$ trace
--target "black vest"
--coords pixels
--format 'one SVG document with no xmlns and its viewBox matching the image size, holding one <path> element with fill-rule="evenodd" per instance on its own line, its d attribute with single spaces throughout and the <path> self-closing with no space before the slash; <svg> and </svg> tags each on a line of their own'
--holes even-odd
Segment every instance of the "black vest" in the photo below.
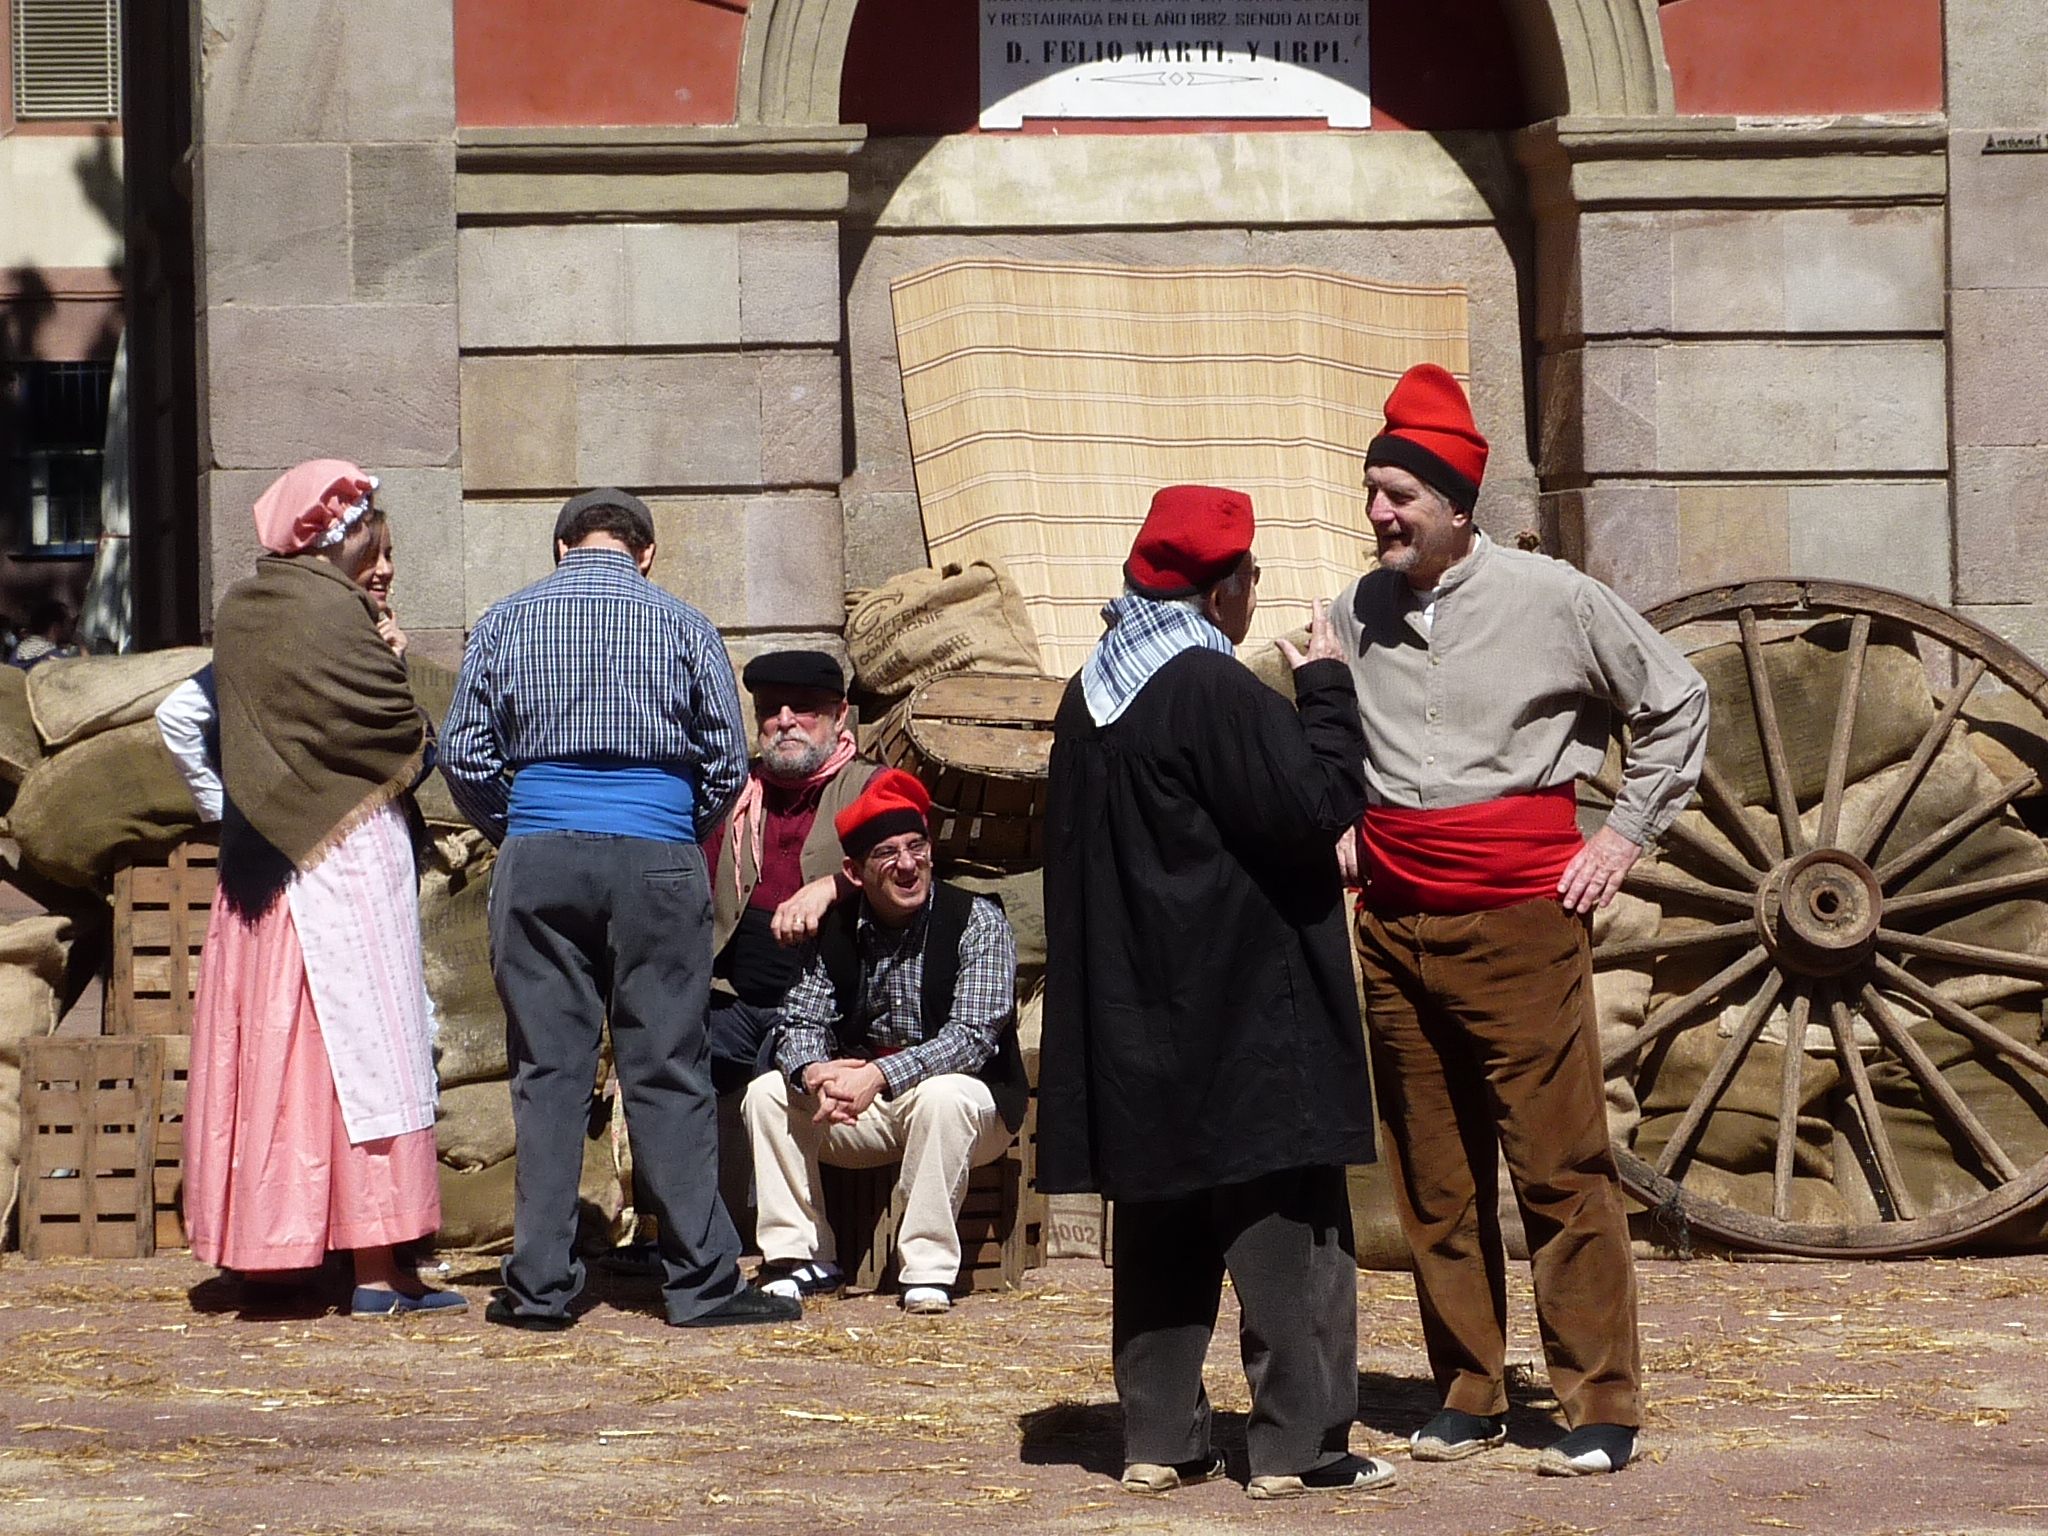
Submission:
<svg viewBox="0 0 2048 1536">
<path fill-rule="evenodd" d="M 949 1021 L 960 967 L 960 947 L 975 896 L 963 890 L 938 881 L 925 935 L 919 1033 L 920 1041 L 933 1037 Z M 862 992 L 862 969 L 856 940 L 860 902 L 844 902 L 833 907 L 819 927 L 818 954 L 835 993 L 842 1031 L 851 1032 L 858 1016 Z M 994 1055 L 974 1074 L 987 1085 L 1005 1126 L 1014 1134 L 1022 1125 L 1028 1101 L 1029 1086 L 1017 1040 L 1014 1010 Z"/>
</svg>

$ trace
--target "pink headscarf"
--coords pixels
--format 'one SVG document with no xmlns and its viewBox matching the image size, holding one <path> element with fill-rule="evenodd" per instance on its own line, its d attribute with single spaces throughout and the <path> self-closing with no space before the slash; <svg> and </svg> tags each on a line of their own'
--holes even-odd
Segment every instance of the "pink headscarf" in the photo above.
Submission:
<svg viewBox="0 0 2048 1536">
<path fill-rule="evenodd" d="M 368 498 L 379 482 L 350 461 L 319 459 L 300 464 L 279 477 L 254 504 L 254 521 L 261 545 L 273 554 L 290 556 L 338 544 L 368 509 Z"/>
</svg>

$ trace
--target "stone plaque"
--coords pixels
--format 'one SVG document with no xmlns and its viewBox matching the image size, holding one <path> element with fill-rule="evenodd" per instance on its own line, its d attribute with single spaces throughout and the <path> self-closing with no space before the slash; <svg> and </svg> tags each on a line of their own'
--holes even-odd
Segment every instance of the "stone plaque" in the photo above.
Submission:
<svg viewBox="0 0 2048 1536">
<path fill-rule="evenodd" d="M 1025 118 L 1150 119 L 1324 118 L 1335 128 L 1368 128 L 1371 122 L 1366 4 L 1333 5 L 1305 0 L 1264 0 L 1251 6 L 1216 9 L 981 4 L 981 126 L 986 129 L 1020 128 Z"/>
</svg>

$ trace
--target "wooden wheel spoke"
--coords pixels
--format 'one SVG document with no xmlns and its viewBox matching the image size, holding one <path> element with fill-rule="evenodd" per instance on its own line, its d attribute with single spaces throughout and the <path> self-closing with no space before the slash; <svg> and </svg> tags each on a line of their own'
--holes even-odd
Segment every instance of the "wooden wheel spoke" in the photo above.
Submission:
<svg viewBox="0 0 2048 1536">
<path fill-rule="evenodd" d="M 1904 1024 L 1892 1012 L 1875 985 L 1866 983 L 1861 996 L 1868 1016 L 1874 1028 L 1906 1066 L 1929 1099 L 1964 1136 L 1984 1162 L 2002 1182 L 2019 1180 L 2020 1170 L 1981 1123 Z"/>
<path fill-rule="evenodd" d="M 1854 1038 L 1852 1017 L 1846 1000 L 1837 995 L 1830 1001 L 1829 1021 L 1836 1049 L 1848 1076 L 1874 1162 L 1888 1202 L 1896 1218 L 1903 1220 L 1915 1219 L 1918 1212 L 1902 1175 L 1861 1051 Z"/>
<path fill-rule="evenodd" d="M 1736 1032 L 1720 1052 L 1701 1087 L 1659 1157 L 1656 1167 L 1658 1173 L 1667 1177 L 1677 1177 L 1673 1170 L 1682 1168 L 1710 1114 L 1750 1050 L 1784 984 L 1784 974 L 1773 969 L 1745 1011 Z"/>
<path fill-rule="evenodd" d="M 2039 784 L 2039 776 L 2031 771 L 2004 786 L 1995 794 L 1955 817 L 1934 832 L 1876 869 L 1875 874 L 1881 886 L 1888 887 L 1904 875 L 1914 870 L 2001 813 L 2013 801 Z"/>
<path fill-rule="evenodd" d="M 1743 653 L 1750 685 L 1752 709 L 1763 746 L 1767 771 L 1788 855 L 1797 856 L 1809 850 L 1800 822 L 1798 805 L 1754 608 L 1744 607 L 1738 615 Z"/>
<path fill-rule="evenodd" d="M 1674 822 L 1662 835 L 1666 842 L 1679 844 L 1711 863 L 1727 877 L 1743 888 L 1753 890 L 1760 881 L 1761 873 L 1708 838 L 1703 836 L 1681 822 Z M 1592 787 L 1607 796 L 1610 806 L 1619 799 L 1620 787 L 1604 774 L 1588 781 Z"/>
<path fill-rule="evenodd" d="M 1677 1026 L 1690 1020 L 1722 994 L 1763 965 L 1769 956 L 1760 943 L 1690 992 L 1665 1004 L 1625 1040 L 1603 1055 L 1603 1072 L 1611 1072 L 1615 1065 Z"/>
<path fill-rule="evenodd" d="M 1720 772 L 1709 762 L 1704 762 L 1698 788 L 1701 800 L 1708 816 L 1730 839 L 1738 850 L 1761 872 L 1771 869 L 1778 861 L 1763 842 L 1756 829 L 1743 814 L 1739 799 Z"/>
<path fill-rule="evenodd" d="M 1985 946 L 1941 939 L 1881 927 L 1876 934 L 1878 943 L 1906 953 L 1977 968 L 1990 974 L 2033 980 L 2048 980 L 2048 958 Z"/>
<path fill-rule="evenodd" d="M 1753 911 L 1754 901 L 1751 895 L 1708 885 L 1676 872 L 1656 865 L 1646 866 L 1639 864 L 1628 872 L 1623 881 L 1623 889 L 1639 895 L 1677 898 L 1748 913 Z"/>
<path fill-rule="evenodd" d="M 1931 762 L 1946 740 L 1968 698 L 1988 670 L 1988 663 L 1980 657 L 1974 661 L 1919 743 L 1904 773 L 1888 794 L 1877 812 L 1849 846 L 1855 857 L 1868 861 L 1883 844 L 1900 812 L 1919 786 Z"/>
<path fill-rule="evenodd" d="M 1879 974 L 1927 1008 L 1936 1018 L 1959 1034 L 1992 1051 L 2012 1058 L 2048 1079 L 2048 1056 L 2003 1033 L 1927 983 L 1880 955 L 1875 964 Z"/>
<path fill-rule="evenodd" d="M 1846 789 L 1847 772 L 1872 621 L 1870 614 L 1858 614 L 1853 622 L 1827 768 L 1818 836 L 1819 847 L 1835 847 L 1839 832 L 1841 810 Z"/>
<path fill-rule="evenodd" d="M 1912 895 L 1889 898 L 1885 901 L 1884 916 L 1888 920 L 1946 910 L 1953 907 L 1978 903 L 1990 904 L 2048 884 L 2048 865 L 2039 869 L 1951 886 Z"/>
<path fill-rule="evenodd" d="M 1668 936 L 1610 942 L 1594 950 L 1592 958 L 1595 965 L 1614 964 L 1629 960 L 1673 954 L 1752 939 L 1756 931 L 1753 920 L 1724 924 Z"/>
<path fill-rule="evenodd" d="M 1805 1037 L 1813 1001 L 1813 993 L 1803 987 L 1795 996 L 1791 1006 L 1782 1061 L 1777 1132 L 1773 1178 L 1773 1214 L 1777 1220 L 1788 1221 L 1792 1218 L 1791 1199 L 1798 1131 L 1798 1114 L 1804 1069 Z"/>
</svg>

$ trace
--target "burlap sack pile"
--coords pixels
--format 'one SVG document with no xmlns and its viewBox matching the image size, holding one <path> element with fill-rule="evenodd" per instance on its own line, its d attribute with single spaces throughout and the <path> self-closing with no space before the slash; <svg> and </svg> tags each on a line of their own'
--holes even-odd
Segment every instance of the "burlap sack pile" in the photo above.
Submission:
<svg viewBox="0 0 2048 1536">
<path fill-rule="evenodd" d="M 20 785 L 7 819 L 27 864 L 44 877 L 78 889 L 100 887 L 121 862 L 176 843 L 200 824 L 188 791 L 154 724 L 153 713 L 164 697 L 209 661 L 210 652 L 200 647 L 127 656 L 66 658 L 44 662 L 26 673 L 7 667 L 0 679 L 0 776 Z"/>
<path fill-rule="evenodd" d="M 1789 996 L 1778 1003 L 1698 1139 L 1684 1185 L 1703 1197 L 1759 1214 L 1771 1214 L 1781 1069 L 1785 1049 L 1805 1049 L 1792 1196 L 1793 1220 L 1833 1224 L 1878 1220 L 1853 1104 L 1825 1018 L 1813 1016 L 1802 1041 L 1787 1042 Z M 1909 637 L 1879 625 L 1868 656 L 1842 814 L 1842 834 L 1853 838 L 1881 805 L 1940 707 Z M 1841 620 L 1764 647 L 1807 836 L 1815 840 L 1849 625 Z M 1956 1205 L 1982 1194 L 1975 1158 L 1880 1040 L 1857 1004 L 1853 1022 L 1907 1186 L 1923 1214 Z M 1990 1064 L 1911 999 L 1886 989 L 1883 994 L 1963 1098 L 2023 1168 L 2048 1152 L 2044 1086 L 2005 1064 Z M 1756 992 L 1753 985 L 1725 998 L 1718 1013 L 1670 1038 L 1619 1072 L 1641 1097 L 1632 1150 L 1655 1163 Z M 1739 648 L 1731 644 L 1693 657 L 1714 692 L 1709 757 L 1748 804 L 1745 814 L 1759 841 L 1776 857 L 1783 848 L 1777 817 L 1759 807 L 1769 788 Z M 1982 744 L 1966 726 L 1940 751 L 1874 860 L 1881 864 L 1993 792 L 2009 774 L 1988 766 Z M 1740 953 L 1731 947 L 1661 957 L 1643 998 L 1639 970 L 1603 969 L 1595 978 L 1603 1041 L 1627 1034 L 1653 1009 L 1689 991 Z M 1904 889 L 1911 892 L 2048 867 L 2048 848 L 2009 810 L 1923 870 Z M 1912 974 L 2016 1037 L 2035 1044 L 2042 1038 L 2042 986 L 1917 960 Z M 1927 930 L 1934 936 L 2048 956 L 2048 903 L 2027 899 L 1997 903 Z M 1667 899 L 1658 930 L 1668 935 L 1728 919 L 1729 913 Z M 1719 880 L 1709 863 L 1671 845 L 1666 862 L 1709 881 Z M 1609 1082 L 1611 1119 L 1621 1140 L 1623 1082 Z M 1724 847 L 1727 842 L 1693 809 L 1684 821 Z M 1615 937 L 1638 936 L 1626 913 L 1607 922 Z"/>
<path fill-rule="evenodd" d="M 59 997 L 70 949 L 71 921 L 64 916 L 35 916 L 0 925 L 0 1239 L 7 1233 L 15 1206 L 21 1137 L 21 1101 L 22 1071 L 28 1042 L 51 1035 L 58 1023 Z"/>
<path fill-rule="evenodd" d="M 1042 671 L 1038 643 L 1021 595 L 1004 568 L 991 561 L 976 561 L 966 565 L 909 571 L 873 589 L 848 594 L 845 639 L 858 688 L 882 697 L 897 697 L 940 675 L 961 670 L 1032 675 Z"/>
</svg>

